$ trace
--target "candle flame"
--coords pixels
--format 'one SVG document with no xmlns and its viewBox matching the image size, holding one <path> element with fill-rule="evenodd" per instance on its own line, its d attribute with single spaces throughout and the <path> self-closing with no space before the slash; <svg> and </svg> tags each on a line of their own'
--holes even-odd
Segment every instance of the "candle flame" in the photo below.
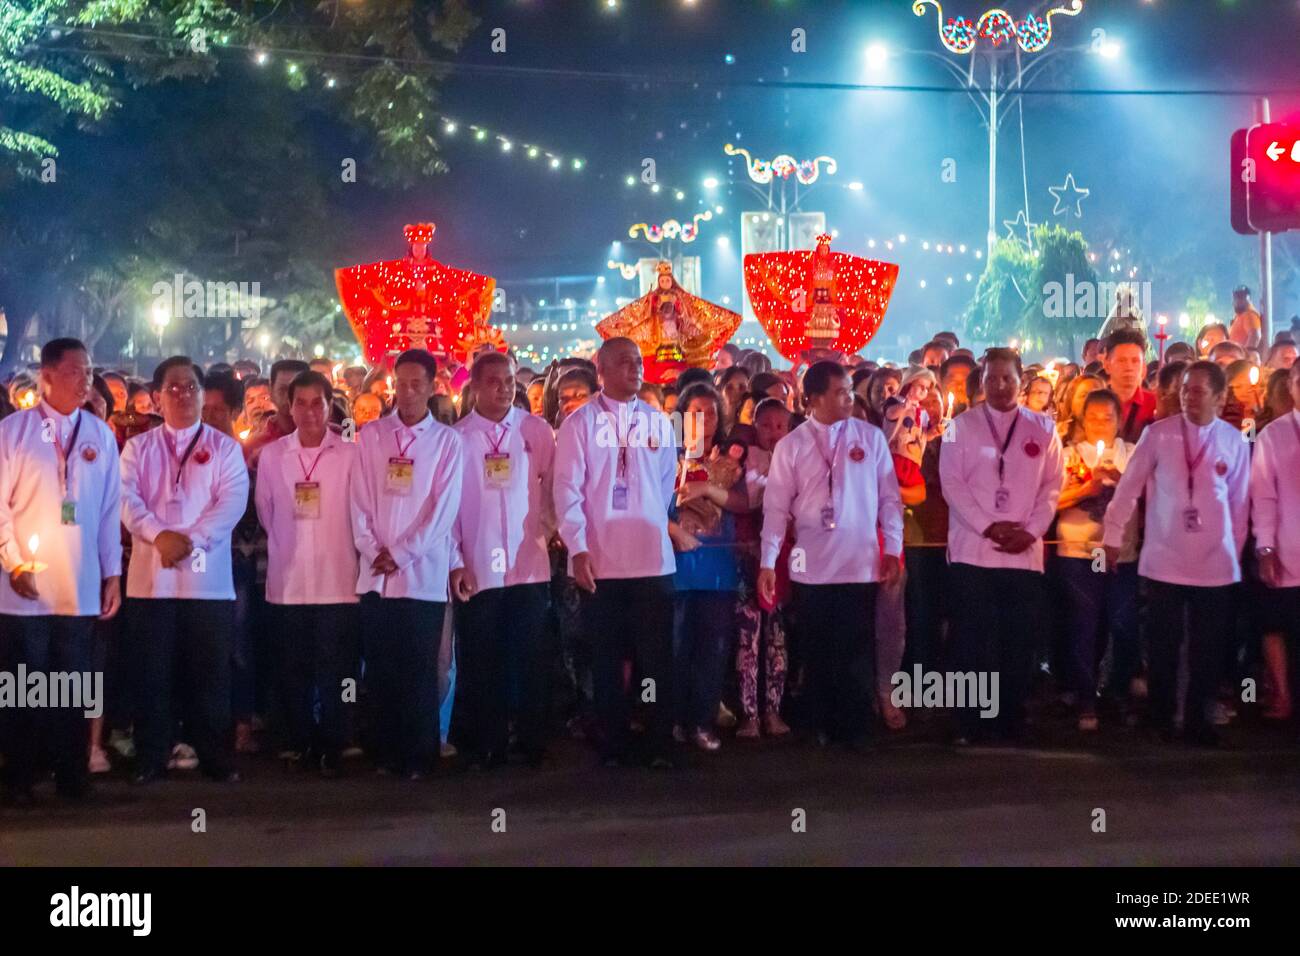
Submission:
<svg viewBox="0 0 1300 956">
<path fill-rule="evenodd" d="M 251 433 L 251 429 L 243 429 L 239 434 L 239 439 L 242 441 L 246 441 Z"/>
<path fill-rule="evenodd" d="M 38 534 L 33 534 L 28 541 L 29 550 L 34 558 L 40 543 L 40 539 Z"/>
<path fill-rule="evenodd" d="M 1104 441 L 1099 439 L 1096 443 L 1097 460 L 1100 462 L 1102 455 L 1104 451 Z"/>
<path fill-rule="evenodd" d="M 19 404 L 21 408 L 26 409 L 34 407 L 36 403 L 36 396 L 34 391 L 29 390 L 20 395 Z"/>
<path fill-rule="evenodd" d="M 1249 371 L 1249 381 L 1252 386 L 1257 385 L 1260 377 L 1259 368 L 1257 367 L 1252 367 Z"/>
</svg>

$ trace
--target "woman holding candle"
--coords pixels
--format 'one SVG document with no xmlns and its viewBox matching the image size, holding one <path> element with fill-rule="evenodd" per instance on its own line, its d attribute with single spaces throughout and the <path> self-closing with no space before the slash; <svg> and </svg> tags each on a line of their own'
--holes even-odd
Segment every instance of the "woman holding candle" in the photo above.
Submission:
<svg viewBox="0 0 1300 956">
<path fill-rule="evenodd" d="M 1137 517 L 1127 524 L 1116 574 L 1101 573 L 1109 569 L 1096 566 L 1103 535 L 1102 519 L 1133 446 L 1118 439 L 1120 401 L 1113 392 L 1103 389 L 1090 392 L 1083 403 L 1082 438 L 1065 448 L 1065 478 L 1058 506 L 1058 556 L 1068 624 L 1068 683 L 1076 702 L 1079 730 L 1090 733 L 1098 729 L 1097 709 L 1098 669 L 1109 639 L 1114 641 L 1112 687 L 1124 688 L 1137 671 Z"/>
</svg>

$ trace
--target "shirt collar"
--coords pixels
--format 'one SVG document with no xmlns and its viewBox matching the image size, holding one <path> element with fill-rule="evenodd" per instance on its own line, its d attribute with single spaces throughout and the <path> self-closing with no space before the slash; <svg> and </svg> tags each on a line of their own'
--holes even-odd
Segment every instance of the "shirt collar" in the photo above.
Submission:
<svg viewBox="0 0 1300 956">
<path fill-rule="evenodd" d="M 1005 411 L 996 409 L 986 402 L 982 405 L 993 418 L 995 422 L 1005 424 L 1018 415 L 1021 409 L 1019 405 Z"/>
<path fill-rule="evenodd" d="M 76 425 L 79 415 L 84 411 L 80 408 L 74 409 L 70 415 L 64 415 L 56 410 L 42 398 L 38 406 L 62 429 L 66 427 L 72 427 Z"/>
<path fill-rule="evenodd" d="M 501 426 L 508 428 L 514 424 L 515 414 L 519 410 L 513 405 L 500 422 L 495 422 L 480 414 L 476 409 L 471 412 L 470 418 L 473 425 L 481 430 L 488 431 L 493 431 Z"/>
<path fill-rule="evenodd" d="M 173 442 L 179 445 L 189 442 L 203 425 L 201 420 L 193 425 L 183 429 L 175 429 L 164 422 L 163 427 L 165 434 L 171 438 Z"/>
<path fill-rule="evenodd" d="M 433 420 L 431 412 L 426 411 L 426 415 L 418 422 L 413 426 L 408 426 L 402 421 L 398 412 L 395 411 L 389 416 L 393 422 L 395 430 L 411 432 L 418 435 L 423 433 L 428 430 Z"/>
<path fill-rule="evenodd" d="M 335 440 L 341 440 L 337 434 L 331 429 L 327 427 L 321 443 L 317 448 L 312 450 L 322 451 L 326 448 L 334 444 Z M 296 429 L 286 437 L 290 449 L 296 451 L 301 450 L 305 450 L 301 443 L 299 430 Z"/>
</svg>

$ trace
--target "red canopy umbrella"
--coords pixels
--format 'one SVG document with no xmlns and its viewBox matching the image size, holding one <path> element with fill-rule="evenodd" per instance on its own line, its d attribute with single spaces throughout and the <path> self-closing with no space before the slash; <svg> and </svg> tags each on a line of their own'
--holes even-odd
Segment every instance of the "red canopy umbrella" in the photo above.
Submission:
<svg viewBox="0 0 1300 956">
<path fill-rule="evenodd" d="M 485 342 L 503 351 L 506 346 L 499 330 L 488 324 L 496 279 L 445 265 L 429 257 L 426 251 L 436 228 L 433 223 L 408 224 L 403 231 L 410 250 L 405 258 L 339 268 L 335 273 L 342 308 L 371 365 L 379 365 L 386 356 L 412 348 L 422 348 L 439 355 L 453 355 L 463 362 L 466 352 Z"/>
<path fill-rule="evenodd" d="M 815 350 L 828 350 L 850 355 L 862 349 L 878 330 L 888 306 L 899 272 L 898 265 L 829 251 L 830 235 L 819 235 L 816 250 L 748 254 L 744 260 L 744 277 L 751 307 L 782 357 L 797 363 Z"/>
</svg>

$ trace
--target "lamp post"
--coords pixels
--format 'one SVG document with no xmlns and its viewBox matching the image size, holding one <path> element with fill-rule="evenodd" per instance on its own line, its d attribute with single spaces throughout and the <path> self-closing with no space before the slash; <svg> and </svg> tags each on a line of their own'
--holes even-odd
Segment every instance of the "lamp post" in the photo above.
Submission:
<svg viewBox="0 0 1300 956">
<path fill-rule="evenodd" d="M 927 6 L 936 8 L 939 40 L 950 53 L 970 57 L 965 71 L 949 58 L 933 51 L 909 50 L 903 52 L 927 55 L 940 61 L 961 83 L 979 112 L 988 130 L 989 165 L 988 224 L 986 239 L 986 262 L 991 261 L 996 236 L 996 178 L 998 129 L 1005 116 L 1005 99 L 1022 96 L 1026 84 L 1055 53 L 1091 49 L 1087 47 L 1057 48 L 1044 54 L 1052 40 L 1052 18 L 1058 15 L 1074 17 L 1083 11 L 1084 0 L 1071 0 L 1049 9 L 1041 16 L 1031 13 L 1017 22 L 1001 9 L 989 9 L 976 20 L 949 18 L 945 21 L 942 7 L 938 0 L 914 0 L 913 11 L 916 16 L 925 16 Z M 986 92 L 976 80 L 976 62 L 980 40 L 988 41 L 983 51 L 989 62 L 989 83 Z M 1015 78 L 1000 90 L 1000 60 L 1015 53 Z M 1109 44 L 1097 51 L 1111 59 L 1118 54 L 1118 44 Z M 1025 211 L 1027 240 L 1030 231 L 1026 176 L 1025 183 Z M 1021 53 L 1035 55 L 1035 61 L 1025 68 Z"/>
</svg>

